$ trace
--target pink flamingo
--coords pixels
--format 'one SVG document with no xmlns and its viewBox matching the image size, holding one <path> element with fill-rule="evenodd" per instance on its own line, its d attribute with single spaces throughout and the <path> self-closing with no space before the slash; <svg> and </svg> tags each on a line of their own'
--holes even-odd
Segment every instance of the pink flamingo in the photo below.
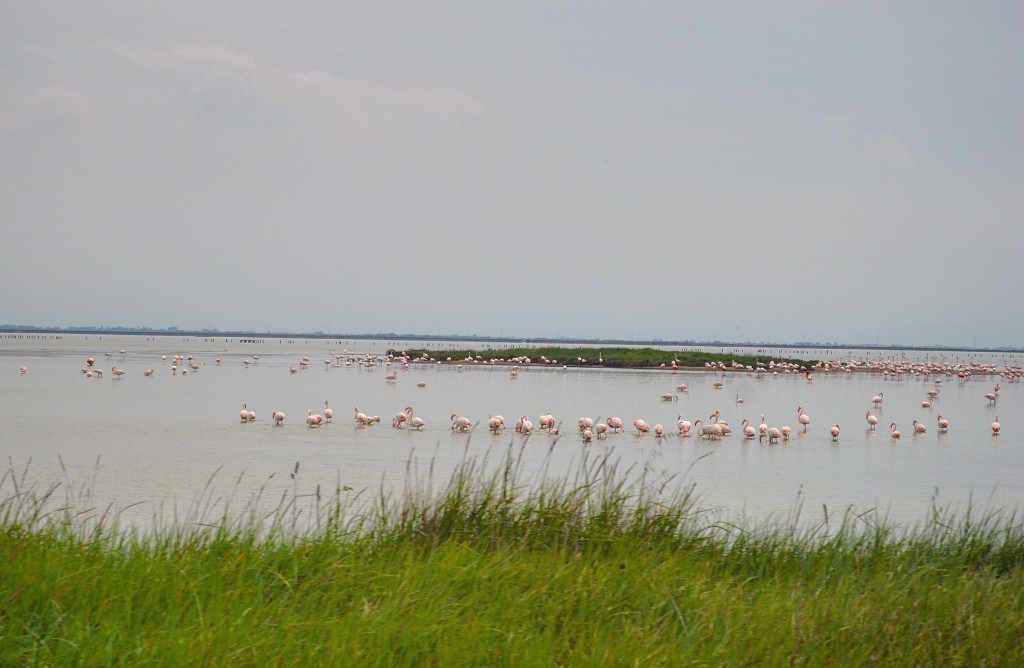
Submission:
<svg viewBox="0 0 1024 668">
<path fill-rule="evenodd" d="M 782 426 L 782 432 L 783 440 L 788 442 L 790 438 L 791 428 L 788 426 Z"/>
<path fill-rule="evenodd" d="M 938 415 L 938 428 L 940 432 L 944 432 L 948 431 L 949 423 L 942 415 Z"/>
<path fill-rule="evenodd" d="M 832 425 L 831 432 L 833 442 L 838 442 L 840 433 L 840 428 L 838 424 Z"/>
<path fill-rule="evenodd" d="M 355 413 L 354 418 L 357 425 L 361 426 L 365 426 L 368 422 L 370 418 L 359 410 L 357 406 L 354 409 Z"/>
<path fill-rule="evenodd" d="M 555 425 L 555 421 L 554 417 L 550 414 L 546 414 L 539 417 L 539 428 L 543 430 L 548 429 L 552 429 Z"/>
<path fill-rule="evenodd" d="M 239 414 L 241 422 L 246 423 L 249 419 L 249 413 L 247 409 L 247 406 L 245 402 L 243 402 L 241 410 Z"/>
<path fill-rule="evenodd" d="M 913 430 L 915 434 L 921 433 L 925 433 L 927 429 L 926 426 L 915 419 L 913 422 Z"/>
<path fill-rule="evenodd" d="M 890 426 L 891 432 L 891 438 L 895 440 L 901 438 L 901 432 L 897 428 L 896 422 L 892 422 Z"/>
<path fill-rule="evenodd" d="M 611 430 L 620 432 L 624 431 L 623 421 L 617 417 L 609 417 L 606 422 Z"/>
<path fill-rule="evenodd" d="M 597 438 L 605 438 L 607 432 L 609 428 L 607 424 L 602 422 L 596 424 L 595 429 Z"/>
<path fill-rule="evenodd" d="M 657 423 L 654 428 L 654 432 L 656 437 L 660 438 L 664 436 L 664 429 L 663 424 Z"/>
<path fill-rule="evenodd" d="M 323 415 L 327 423 L 328 422 L 332 422 L 334 414 L 334 410 L 329 407 L 329 401 L 326 399 L 324 403 L 325 407 Z"/>
<path fill-rule="evenodd" d="M 802 406 L 798 406 L 798 420 L 803 426 L 803 430 L 806 432 L 808 426 L 811 422 L 810 417 L 803 413 Z"/>
<path fill-rule="evenodd" d="M 878 423 L 878 419 L 869 409 L 866 414 L 866 420 L 869 425 L 869 429 L 875 430 Z"/>
<path fill-rule="evenodd" d="M 757 434 L 757 430 L 753 426 L 749 424 L 749 420 L 745 417 L 742 421 L 743 428 L 743 432 L 746 439 L 753 439 Z"/>
<path fill-rule="evenodd" d="M 413 414 L 413 409 L 411 406 L 407 406 L 405 410 L 407 417 L 408 424 L 417 431 L 423 428 L 426 424 L 422 418 L 416 417 Z"/>
<path fill-rule="evenodd" d="M 112 372 L 115 376 L 115 379 L 119 379 L 127 373 L 123 370 L 119 369 L 115 366 L 116 367 L 112 367 Z"/>
<path fill-rule="evenodd" d="M 688 421 L 683 419 L 681 413 L 677 418 L 677 424 L 680 436 L 688 436 L 691 429 L 693 425 Z"/>
<path fill-rule="evenodd" d="M 533 425 L 532 422 L 527 419 L 525 415 L 520 417 L 515 427 L 515 431 L 518 433 L 528 434 L 532 432 Z"/>
<path fill-rule="evenodd" d="M 272 418 L 274 422 L 274 426 L 282 426 L 283 422 L 285 418 L 285 413 L 278 411 L 274 411 L 272 414 Z"/>
<path fill-rule="evenodd" d="M 468 432 L 472 426 L 472 422 L 467 418 L 460 416 L 456 413 L 451 414 L 452 429 L 463 433 Z"/>
<path fill-rule="evenodd" d="M 1001 427 L 998 416 L 997 415 L 995 421 L 992 423 L 991 428 L 994 435 L 998 435 L 1000 431 Z"/>
<path fill-rule="evenodd" d="M 636 418 L 633 422 L 634 426 L 638 432 L 638 433 L 643 434 L 648 432 L 650 428 L 648 424 L 644 420 L 640 418 Z"/>
</svg>

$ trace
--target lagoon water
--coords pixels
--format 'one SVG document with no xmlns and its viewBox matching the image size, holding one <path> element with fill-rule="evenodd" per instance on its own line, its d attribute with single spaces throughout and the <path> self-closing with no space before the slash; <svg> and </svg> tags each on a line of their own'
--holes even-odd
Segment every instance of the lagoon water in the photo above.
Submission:
<svg viewBox="0 0 1024 668">
<path fill-rule="evenodd" d="M 806 521 L 851 510 L 910 526 L 924 521 L 931 507 L 1017 511 L 1024 499 L 1024 385 L 992 375 L 976 375 L 963 384 L 954 376 L 816 371 L 810 383 L 801 374 L 656 370 L 622 370 L 524 365 L 515 379 L 504 366 L 415 363 L 408 368 L 336 363 L 346 350 L 356 357 L 430 346 L 442 360 L 449 349 L 509 347 L 500 343 L 344 339 L 256 338 L 33 333 L 0 336 L 0 401 L 4 415 L 0 447 L 7 473 L 0 485 L 0 498 L 59 485 L 54 498 L 83 512 L 114 512 L 122 524 L 138 525 L 184 517 L 199 503 L 210 503 L 215 510 L 244 506 L 259 494 L 273 508 L 283 496 L 352 488 L 347 494 L 371 498 L 382 491 L 399 493 L 411 479 L 439 487 L 465 458 L 496 462 L 512 447 L 528 476 L 562 476 L 605 455 L 622 472 L 693 486 L 700 506 L 729 521 L 792 516 L 797 506 Z M 835 360 L 853 358 L 949 361 L 1018 365 L 1022 354 L 936 351 L 720 349 L 725 352 Z M 716 409 L 735 431 L 720 442 L 676 435 L 677 418 L 706 421 Z M 581 417 L 622 417 L 627 430 L 584 446 L 575 425 Z M 740 424 L 745 417 L 757 426 L 764 415 L 767 425 L 793 428 L 790 442 L 773 446 L 743 439 Z M 390 419 L 408 405 L 428 423 L 422 431 L 392 428 Z M 335 411 L 335 422 L 313 430 L 305 425 L 306 411 L 323 412 L 325 399 Z M 667 438 L 635 434 L 630 425 L 636 417 L 666 426 Z M 537 430 L 540 414 L 553 413 L 561 427 L 557 438 Z M 451 431 L 450 414 L 462 414 L 478 424 L 468 435 Z M 171 374 L 173 355 L 193 356 L 198 371 Z M 493 436 L 485 427 L 489 414 L 505 415 L 509 428 Z M 355 408 L 382 418 L 379 424 L 359 428 L 352 420 Z M 528 440 L 510 428 L 521 414 L 536 425 Z M 104 375 L 90 378 L 81 371 L 90 355 Z M 258 417 L 246 425 L 238 419 L 243 401 Z M 813 420 L 805 433 L 797 421 L 798 405 Z M 920 407 L 928 389 L 941 390 L 931 408 Z M 879 418 L 878 430 L 870 430 L 864 416 L 870 408 Z M 1002 387 L 994 407 L 985 397 L 999 381 Z M 271 411 L 287 414 L 283 427 L 273 427 Z M 895 442 L 887 425 L 894 420 L 904 436 Z M 951 422 L 947 434 L 937 431 L 939 414 Z M 1004 428 L 998 437 L 989 429 L 997 414 Z M 828 429 L 837 422 L 843 431 L 835 444 Z M 914 435 L 912 421 L 925 423 L 928 432 Z M 869 400 L 880 392 L 885 396 L 879 409 Z M 119 379 L 110 372 L 114 365 L 127 372 Z M 662 401 L 665 393 L 678 394 L 678 400 Z"/>
</svg>

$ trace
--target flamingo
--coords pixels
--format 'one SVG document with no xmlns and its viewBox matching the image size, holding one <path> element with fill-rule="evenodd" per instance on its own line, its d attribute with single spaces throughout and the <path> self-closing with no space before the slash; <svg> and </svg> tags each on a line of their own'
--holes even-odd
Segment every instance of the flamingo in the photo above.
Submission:
<svg viewBox="0 0 1024 668">
<path fill-rule="evenodd" d="M 613 432 L 617 431 L 621 432 L 624 431 L 623 421 L 618 417 L 609 417 L 606 422 L 609 427 Z"/>
<path fill-rule="evenodd" d="M 408 424 L 417 431 L 426 426 L 425 422 L 422 418 L 414 417 L 413 413 L 413 409 L 411 406 L 407 406 L 405 410 L 407 417 Z"/>
<path fill-rule="evenodd" d="M 684 437 L 689 435 L 692 425 L 689 421 L 683 419 L 681 413 L 677 418 L 677 424 L 679 432 L 679 435 Z"/>
<path fill-rule="evenodd" d="M 866 420 L 869 425 L 869 429 L 875 430 L 878 423 L 878 419 L 869 409 L 866 414 Z"/>
<path fill-rule="evenodd" d="M 768 438 L 769 443 L 777 443 L 782 436 L 782 432 L 778 428 L 774 427 L 770 427 L 767 432 Z"/>
<path fill-rule="evenodd" d="M 593 432 L 589 427 L 581 432 L 581 436 L 584 443 L 591 443 L 593 436 Z"/>
<path fill-rule="evenodd" d="M 901 436 L 901 432 L 897 428 L 896 422 L 892 422 L 890 426 L 892 439 L 899 439 Z"/>
<path fill-rule="evenodd" d="M 154 370 L 152 369 L 148 369 L 144 371 L 144 376 L 150 377 L 154 375 Z"/>
<path fill-rule="evenodd" d="M 520 417 L 515 427 L 515 431 L 518 433 L 528 434 L 532 432 L 533 425 L 532 422 L 527 419 L 525 415 Z"/>
<path fill-rule="evenodd" d="M 726 420 L 720 420 L 720 412 L 717 410 L 709 416 L 709 419 L 714 417 L 714 424 L 717 425 L 721 432 L 720 436 L 721 435 L 727 435 L 732 433 L 731 427 Z"/>
<path fill-rule="evenodd" d="M 663 424 L 657 423 L 654 428 L 655 437 L 660 438 L 664 436 L 664 429 Z"/>
<path fill-rule="evenodd" d="M 125 375 L 125 371 L 114 366 L 112 368 L 112 372 L 116 378 L 114 379 L 119 379 Z M 22 373 L 24 373 L 24 367 L 21 368 L 23 369 Z"/>
<path fill-rule="evenodd" d="M 838 424 L 832 425 L 831 432 L 833 442 L 838 442 L 840 433 L 840 428 Z"/>
<path fill-rule="evenodd" d="M 463 433 L 468 431 L 472 426 L 472 422 L 467 418 L 460 416 L 456 413 L 451 414 L 452 429 Z"/>
<path fill-rule="evenodd" d="M 689 388 L 688 389 L 688 384 L 684 383 L 677 386 L 676 389 L 679 392 L 687 392 Z"/>
<path fill-rule="evenodd" d="M 241 410 L 239 414 L 241 422 L 245 423 L 248 422 L 248 418 L 249 414 L 246 403 L 243 402 Z"/>
<path fill-rule="evenodd" d="M 490 416 L 488 422 L 488 428 L 493 434 L 497 435 L 499 431 L 503 425 L 503 419 L 499 416 Z"/>
<path fill-rule="evenodd" d="M 592 418 L 586 417 L 581 417 L 578 421 L 578 427 L 581 432 L 594 427 L 594 422 Z"/>
<path fill-rule="evenodd" d="M 921 406 L 923 408 L 930 408 L 931 406 L 931 402 L 927 399 L 922 401 Z"/>
<path fill-rule="evenodd" d="M 334 414 L 334 410 L 329 407 L 329 401 L 326 399 L 324 403 L 325 407 L 323 415 L 327 423 L 328 422 L 332 422 Z"/>
<path fill-rule="evenodd" d="M 789 426 L 783 426 L 782 428 L 782 432 L 783 440 L 788 442 L 790 437 L 791 429 Z"/>
<path fill-rule="evenodd" d="M 283 422 L 285 418 L 285 413 L 278 411 L 274 411 L 272 414 L 272 418 L 274 422 L 274 426 L 282 426 Z"/>
<path fill-rule="evenodd" d="M 698 436 L 703 436 L 708 438 L 713 441 L 716 437 L 721 439 L 723 433 L 721 425 L 717 423 L 707 424 L 708 425 L 702 424 L 697 430 Z M 702 422 L 698 420 L 694 422 L 694 427 Z"/>
<path fill-rule="evenodd" d="M 597 438 L 605 438 L 607 432 L 609 428 L 607 424 L 602 422 L 596 424 L 595 429 L 597 434 Z"/>
<path fill-rule="evenodd" d="M 324 420 L 323 416 L 319 414 L 313 414 L 310 408 L 307 413 L 306 422 L 309 428 L 316 428 L 320 427 Z"/>
<path fill-rule="evenodd" d="M 550 414 L 546 414 L 539 417 L 539 426 L 541 430 L 550 429 L 555 426 L 555 421 L 554 417 Z"/>
<path fill-rule="evenodd" d="M 369 417 L 365 414 L 359 411 L 358 407 L 354 407 L 354 413 L 355 411 L 354 417 L 356 424 L 362 426 L 368 424 Z"/>
<path fill-rule="evenodd" d="M 995 421 L 992 423 L 991 428 L 994 435 L 998 435 L 1000 431 L 1001 427 L 998 416 L 997 415 Z"/>
<path fill-rule="evenodd" d="M 393 418 L 392 423 L 393 428 L 401 428 L 406 422 L 408 417 L 407 413 L 403 411 L 395 414 Z"/>
<path fill-rule="evenodd" d="M 802 406 L 798 406 L 798 420 L 803 426 L 803 431 L 806 432 L 808 426 L 811 422 L 810 417 L 803 413 Z"/>
<path fill-rule="evenodd" d="M 636 418 L 633 422 L 634 426 L 638 432 L 638 433 L 643 434 L 649 432 L 650 428 L 648 424 L 644 420 L 640 418 Z"/>
<path fill-rule="evenodd" d="M 389 383 L 393 383 L 397 382 L 397 372 L 391 372 L 385 376 L 385 381 Z"/>
<path fill-rule="evenodd" d="M 753 439 L 757 434 L 757 430 L 753 426 L 749 424 L 749 420 L 745 417 L 742 421 L 743 428 L 743 432 L 746 439 Z"/>
<path fill-rule="evenodd" d="M 987 400 L 988 398 L 989 404 L 990 405 L 995 405 L 998 397 L 998 395 L 994 393 L 989 393 L 984 395 Z"/>
<path fill-rule="evenodd" d="M 881 406 L 883 399 L 884 393 L 880 392 L 871 399 L 871 400 L 876 408 Z"/>
<path fill-rule="evenodd" d="M 915 419 L 913 422 L 913 430 L 915 434 L 921 433 L 925 433 L 927 429 L 926 426 Z"/>
<path fill-rule="evenodd" d="M 661 399 L 664 401 L 678 401 L 678 395 L 669 393 L 661 395 Z"/>
<path fill-rule="evenodd" d="M 940 432 L 944 432 L 948 431 L 949 423 L 942 415 L 938 415 L 938 428 Z"/>
<path fill-rule="evenodd" d="M 736 396 L 736 403 L 739 404 L 744 404 L 744 400 L 738 393 Z"/>
<path fill-rule="evenodd" d="M 765 422 L 765 417 L 763 414 L 761 417 L 761 422 L 758 428 L 759 433 L 762 439 L 763 440 L 768 430 L 768 426 Z"/>
</svg>

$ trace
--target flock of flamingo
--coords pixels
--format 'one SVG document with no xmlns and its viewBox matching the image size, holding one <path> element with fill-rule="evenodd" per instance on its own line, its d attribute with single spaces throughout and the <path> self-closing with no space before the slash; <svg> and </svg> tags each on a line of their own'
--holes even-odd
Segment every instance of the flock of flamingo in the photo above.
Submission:
<svg viewBox="0 0 1024 668">
<path fill-rule="evenodd" d="M 876 371 L 884 376 L 909 374 L 938 376 L 921 403 L 922 408 L 930 408 L 939 395 L 943 376 L 955 375 L 962 384 L 973 375 L 998 373 L 1010 382 L 1018 382 L 1024 373 L 1020 367 L 1007 367 L 1000 373 L 991 365 L 929 362 L 925 363 L 868 362 L 851 359 L 844 363 L 818 363 L 812 368 L 822 371 Z M 360 355 L 347 351 L 339 354 L 333 353 L 323 362 L 326 367 L 357 365 L 371 367 L 396 363 L 406 370 L 414 363 L 443 363 L 425 354 L 414 359 L 404 354 L 383 356 L 367 354 Z M 716 409 L 705 421 L 698 419 L 691 421 L 678 414 L 675 434 L 686 438 L 692 432 L 703 439 L 718 440 L 732 433 L 732 428 Z M 578 432 L 584 443 L 626 431 L 620 417 L 599 418 L 581 417 L 577 420 Z M 746 417 L 742 421 L 742 437 L 772 444 L 788 441 L 792 430 L 788 425 L 779 427 L 769 426 L 762 415 L 760 425 L 755 428 Z M 784 363 L 758 364 L 755 368 L 734 363 L 730 366 L 723 364 L 707 364 L 708 368 L 719 372 L 736 371 L 783 373 L 801 373 L 812 383 L 813 377 L 808 369 Z M 520 357 L 483 362 L 478 356 L 459 361 L 448 358 L 444 362 L 473 365 L 502 363 L 509 366 L 510 377 L 517 378 L 520 368 L 535 363 L 529 357 Z M 392 427 L 398 429 L 408 428 L 418 431 L 426 427 L 426 420 L 415 415 L 411 405 L 392 417 Z M 334 422 L 334 411 L 325 399 L 323 412 L 306 411 L 305 422 L 310 429 Z M 196 363 L 192 356 L 173 355 L 171 374 L 197 372 L 205 363 Z M 637 417 L 631 422 L 637 435 L 652 433 L 659 438 L 670 434 L 662 424 L 649 425 L 643 418 Z M 452 412 L 449 425 L 453 431 L 465 433 L 474 429 L 474 421 Z M 538 430 L 553 435 L 560 434 L 559 424 L 551 414 L 543 414 L 538 418 Z M 381 422 L 381 416 L 366 414 L 354 407 L 354 421 L 357 427 L 367 427 Z M 514 432 L 526 435 L 533 434 L 534 424 L 523 414 L 514 424 Z M 495 435 L 505 428 L 505 417 L 491 414 L 487 421 L 488 430 Z M 95 359 L 89 356 L 81 372 L 89 377 L 103 377 L 103 371 L 95 366 Z M 242 423 L 254 423 L 257 415 L 243 402 L 239 417 Z M 684 383 L 676 386 L 676 393 L 661 394 L 662 401 L 678 401 L 678 393 L 688 391 L 688 385 Z M 805 433 L 811 422 L 810 417 L 798 406 L 797 421 Z M 990 405 L 996 405 L 1001 387 L 997 382 L 991 392 L 983 395 Z M 868 408 L 865 418 L 869 430 L 876 430 L 879 417 Z M 274 426 L 283 426 L 286 416 L 284 412 L 276 410 L 270 415 Z M 941 434 L 949 430 L 949 420 L 939 414 L 936 427 Z M 837 422 L 828 429 L 833 442 L 839 443 L 841 428 Z M 926 433 L 927 426 L 915 418 L 912 423 L 913 434 Z M 881 407 L 885 395 L 881 391 L 869 400 L 876 410 Z M 892 440 L 902 438 L 897 424 L 894 420 L 889 426 Z M 121 379 L 127 372 L 115 365 L 110 369 L 115 380 Z M 1000 434 L 1001 426 L 997 415 L 990 427 L 994 436 Z M 397 371 L 385 375 L 385 382 L 397 383 Z M 260 356 L 242 360 L 242 365 L 259 364 Z M 307 368 L 310 363 L 309 357 L 301 357 L 298 368 Z M 539 363 L 547 365 L 558 363 L 541 356 Z M 725 383 L 720 379 L 713 383 L 714 389 L 721 389 Z M 143 376 L 154 376 L 154 369 L 145 369 Z M 117 352 L 123 360 L 128 354 L 122 349 Z M 742 405 L 745 401 L 737 394 L 736 405 Z M 20 366 L 20 374 L 27 374 L 27 367 Z M 293 365 L 288 371 L 294 374 L 297 370 Z M 416 384 L 422 388 L 427 384 L 422 381 Z M 169 356 L 163 355 L 161 359 L 166 362 Z M 218 356 L 214 364 L 222 364 Z M 576 363 L 588 363 L 581 358 Z"/>
</svg>

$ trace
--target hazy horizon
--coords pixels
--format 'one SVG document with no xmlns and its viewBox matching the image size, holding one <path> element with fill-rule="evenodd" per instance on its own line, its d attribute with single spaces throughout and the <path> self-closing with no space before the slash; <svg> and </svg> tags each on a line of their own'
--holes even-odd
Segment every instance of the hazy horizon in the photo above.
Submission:
<svg viewBox="0 0 1024 668">
<path fill-rule="evenodd" d="M 381 6 L 344 2 L 83 3 L 42 0 L 0 8 L 0 210 L 7 238 L 0 248 L 0 320 L 63 327 L 132 322 L 136 326 L 259 331 L 472 332 L 475 336 L 561 339 L 876 342 L 882 345 L 1000 348 L 1024 345 L 1024 302 L 1015 290 L 1024 240 L 1024 5 L 1013 2 L 970 4 L 805 3 L 545 2 L 491 6 L 454 0 Z"/>
</svg>

